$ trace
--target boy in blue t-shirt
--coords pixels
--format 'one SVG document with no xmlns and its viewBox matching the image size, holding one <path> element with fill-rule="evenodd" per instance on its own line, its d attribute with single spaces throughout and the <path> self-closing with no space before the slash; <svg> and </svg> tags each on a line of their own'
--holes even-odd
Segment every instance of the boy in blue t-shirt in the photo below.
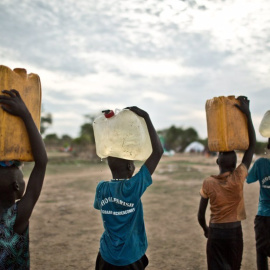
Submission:
<svg viewBox="0 0 270 270">
<path fill-rule="evenodd" d="M 270 234 L 269 230 L 270 226 L 270 159 L 266 158 L 260 158 L 255 162 L 253 166 L 249 172 L 247 179 L 248 184 L 259 181 L 260 185 L 260 194 L 257 214 L 255 218 L 255 224 L 256 246 L 257 262 L 257 266 L 258 270 L 268 270 L 268 261 L 267 259 L 270 255 Z M 269 137 L 267 149 L 270 149 L 270 139 Z"/>
<path fill-rule="evenodd" d="M 128 107 L 131 111 L 144 118 L 148 129 L 153 150 L 152 153 L 143 165 L 138 173 L 133 176 L 135 168 L 133 161 L 112 157 L 108 157 L 108 164 L 112 174 L 113 179 L 110 181 L 103 181 L 99 183 L 96 189 L 96 194 L 94 203 L 94 207 L 101 211 L 104 229 L 105 230 L 100 240 L 100 248 L 96 262 L 96 270 L 104 270 L 108 269 L 113 270 L 143 270 L 148 264 L 148 259 L 145 254 L 147 247 L 147 239 L 145 229 L 143 214 L 143 209 L 141 197 L 148 186 L 152 185 L 152 180 L 151 176 L 155 169 L 163 153 L 163 149 L 157 134 L 153 126 L 149 116 L 146 112 L 136 107 Z"/>
</svg>

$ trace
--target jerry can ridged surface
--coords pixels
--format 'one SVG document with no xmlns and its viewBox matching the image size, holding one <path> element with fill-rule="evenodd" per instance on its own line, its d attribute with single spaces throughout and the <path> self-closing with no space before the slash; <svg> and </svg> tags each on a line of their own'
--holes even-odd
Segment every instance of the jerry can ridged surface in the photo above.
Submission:
<svg viewBox="0 0 270 270">
<path fill-rule="evenodd" d="M 152 152 L 152 148 L 147 126 L 144 119 L 128 109 L 124 109 L 119 112 L 110 118 L 106 118 L 104 114 L 100 115 L 94 120 L 93 125 L 96 146 L 96 150 L 97 154 L 100 158 L 105 158 L 109 156 L 125 159 L 132 160 L 145 160 L 149 157 Z"/>
<path fill-rule="evenodd" d="M 270 110 L 268 110 L 264 115 L 264 116 L 260 124 L 259 129 L 260 134 L 264 137 L 269 138 L 270 138 Z"/>
<path fill-rule="evenodd" d="M 248 134 L 247 121 L 246 117 L 239 109 L 234 106 L 234 104 L 240 105 L 240 101 L 239 101 L 233 96 L 223 97 L 225 96 L 220 96 L 206 101 L 206 106 L 205 104 L 207 122 L 208 140 L 208 146 L 210 151 L 214 151 L 221 152 L 237 150 L 246 150 L 249 145 L 249 139 Z"/>
<path fill-rule="evenodd" d="M 30 113 L 38 129 L 40 129 L 41 100 L 41 88 L 40 79 L 37 74 L 27 74 L 27 70 L 20 68 L 13 69 L 13 71 L 9 68 L 0 64 L 0 91 L 14 89 L 18 90 Z M 24 124 L 21 118 L 9 114 L 0 109 L 0 160 L 10 160 L 33 161 L 33 158 L 30 144 L 27 132 Z"/>
</svg>

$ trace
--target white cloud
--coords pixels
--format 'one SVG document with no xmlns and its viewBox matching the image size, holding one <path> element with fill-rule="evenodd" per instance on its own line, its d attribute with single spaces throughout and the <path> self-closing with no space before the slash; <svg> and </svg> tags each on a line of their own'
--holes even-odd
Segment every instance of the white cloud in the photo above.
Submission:
<svg viewBox="0 0 270 270">
<path fill-rule="evenodd" d="M 177 0 L 159 1 L 155 0 L 138 1 L 111 0 L 108 6 L 108 1 L 68 0 L 49 2 L 44 0 L 32 1 L 11 1 L 3 0 L 0 4 L 0 35 L 6 37 L 1 40 L 0 55 L 1 63 L 11 68 L 22 67 L 27 69 L 28 73 L 38 73 L 41 79 L 45 109 L 52 112 L 55 122 L 49 130 L 58 132 L 62 134 L 70 131 L 74 135 L 79 128 L 83 114 L 94 113 L 106 108 L 123 108 L 128 105 L 136 105 L 149 111 L 157 126 L 164 128 L 171 124 L 194 126 L 201 134 L 205 134 L 206 123 L 203 115 L 205 100 L 215 96 L 232 94 L 237 95 L 243 94 L 256 99 L 251 103 L 254 114 L 254 125 L 258 126 L 259 111 L 268 106 L 267 98 L 259 98 L 255 93 L 266 93 L 269 88 L 270 37 L 269 26 L 270 1 L 266 0 L 186 1 Z"/>
<path fill-rule="evenodd" d="M 139 75 L 143 77 L 169 77 L 193 75 L 198 71 L 194 68 L 189 68 L 184 66 L 181 61 L 181 57 L 173 60 L 165 59 L 157 60 L 159 59 L 148 59 L 137 57 L 133 57 L 128 55 L 124 55 L 112 53 L 96 52 L 81 52 L 76 55 L 85 61 L 87 60 L 95 63 L 96 68 L 100 71 L 107 70 L 116 70 L 127 75 Z M 108 76 L 108 74 L 105 75 Z"/>
<path fill-rule="evenodd" d="M 148 91 L 144 91 L 142 95 L 142 99 L 146 98 L 151 99 L 155 101 L 162 102 L 166 102 L 171 99 L 170 98 L 167 94 L 155 92 Z"/>
</svg>

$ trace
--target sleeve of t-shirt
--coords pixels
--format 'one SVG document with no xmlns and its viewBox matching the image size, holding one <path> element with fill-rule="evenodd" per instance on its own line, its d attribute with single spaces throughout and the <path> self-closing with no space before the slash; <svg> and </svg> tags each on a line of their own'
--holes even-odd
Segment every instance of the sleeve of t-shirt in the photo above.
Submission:
<svg viewBox="0 0 270 270">
<path fill-rule="evenodd" d="M 209 198 L 208 191 L 208 182 L 206 178 L 203 183 L 202 188 L 200 190 L 200 194 L 203 198 L 207 199 Z"/>
<path fill-rule="evenodd" d="M 243 163 L 241 163 L 233 172 L 235 178 L 233 178 L 237 181 L 241 181 L 243 183 L 245 180 L 248 174 L 248 171 L 246 165 Z"/>
<path fill-rule="evenodd" d="M 95 209 L 100 210 L 99 198 L 98 194 L 101 192 L 100 187 L 101 189 L 101 184 L 104 182 L 102 181 L 98 183 L 96 190 L 95 198 L 94 203 L 94 205 L 93 205 Z"/>
<path fill-rule="evenodd" d="M 250 170 L 248 174 L 247 181 L 248 184 L 253 183 L 259 180 L 258 177 L 258 161 L 259 163 L 258 159 L 254 164 Z"/>
<path fill-rule="evenodd" d="M 140 198 L 143 194 L 149 185 L 150 186 L 152 183 L 152 178 L 150 173 L 149 172 L 148 168 L 144 165 L 143 165 L 140 170 L 140 171 L 127 181 L 125 181 L 125 184 L 123 192 L 125 193 L 125 196 L 131 196 L 135 198 Z"/>
</svg>

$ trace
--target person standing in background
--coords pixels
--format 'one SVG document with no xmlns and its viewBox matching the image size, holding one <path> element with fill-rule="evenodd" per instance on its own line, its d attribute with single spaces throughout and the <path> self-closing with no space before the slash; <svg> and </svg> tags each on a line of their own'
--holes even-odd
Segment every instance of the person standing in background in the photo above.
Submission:
<svg viewBox="0 0 270 270">
<path fill-rule="evenodd" d="M 259 198 L 258 211 L 254 223 L 255 227 L 256 249 L 257 270 L 268 270 L 268 259 L 266 258 L 270 256 L 270 158 L 260 158 L 256 160 L 253 166 L 249 172 L 247 179 L 247 184 L 253 183 L 259 180 L 260 188 L 260 194 Z M 269 152 L 270 149 L 270 138 L 268 138 L 268 143 L 267 148 Z"/>
</svg>

